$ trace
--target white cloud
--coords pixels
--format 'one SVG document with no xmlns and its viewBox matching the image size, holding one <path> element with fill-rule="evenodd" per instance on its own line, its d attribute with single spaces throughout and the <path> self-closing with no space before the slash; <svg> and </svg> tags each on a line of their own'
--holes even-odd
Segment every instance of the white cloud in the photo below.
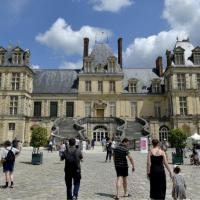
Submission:
<svg viewBox="0 0 200 200">
<path fill-rule="evenodd" d="M 106 39 L 112 35 L 111 31 L 104 29 L 96 27 L 87 26 L 83 26 L 77 31 L 73 30 L 71 26 L 66 23 L 64 19 L 60 18 L 58 18 L 52 26 L 44 33 L 40 33 L 40 34 L 36 36 L 36 40 L 45 45 L 57 51 L 62 52 L 68 55 L 77 54 L 82 55 L 83 51 L 83 38 L 87 36 L 90 40 L 90 48 L 95 42 L 96 36 L 102 33 L 103 31 L 102 38 Z"/>
<path fill-rule="evenodd" d="M 64 61 L 59 67 L 59 68 L 64 69 L 80 69 L 82 67 L 83 63 L 84 62 L 80 60 L 76 62 L 72 62 Z"/>
<path fill-rule="evenodd" d="M 93 5 L 93 9 L 99 11 L 105 11 L 114 12 L 118 12 L 123 8 L 130 6 L 133 4 L 133 0 L 90 0 L 89 2 Z"/>
<path fill-rule="evenodd" d="M 38 65 L 31 65 L 31 68 L 34 69 L 39 69 L 42 68 Z"/>
<path fill-rule="evenodd" d="M 200 30 L 200 0 L 165 0 L 165 6 L 163 11 L 163 15 L 164 19 L 166 19 L 170 26 L 170 31 L 163 31 L 157 34 L 150 36 L 146 38 L 136 38 L 127 48 L 124 53 L 124 66 L 133 67 L 151 67 L 155 66 L 155 61 L 156 57 L 161 55 L 165 56 L 165 51 L 168 49 L 173 49 L 177 36 L 180 40 L 185 39 L 189 36 L 190 39 L 193 44 L 200 44 L 199 32 Z"/>
</svg>

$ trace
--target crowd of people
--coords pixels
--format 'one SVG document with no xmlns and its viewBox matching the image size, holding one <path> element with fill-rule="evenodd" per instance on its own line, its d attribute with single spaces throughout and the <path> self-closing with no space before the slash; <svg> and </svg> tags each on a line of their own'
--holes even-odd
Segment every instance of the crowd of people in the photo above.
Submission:
<svg viewBox="0 0 200 200">
<path fill-rule="evenodd" d="M 173 172 L 168 163 L 167 152 L 168 145 L 166 141 L 160 142 L 156 139 L 152 139 L 152 147 L 149 151 L 147 157 L 147 177 L 150 183 L 150 198 L 156 200 L 164 200 L 166 195 L 166 179 L 165 168 L 166 168 L 173 183 L 172 193 L 172 197 L 174 200 L 181 199 L 186 199 L 186 185 L 184 177 L 181 174 L 181 170 L 179 166 L 174 166 Z M 67 192 L 67 200 L 77 200 L 80 186 L 81 176 L 81 164 L 80 164 L 83 160 L 83 153 L 88 149 L 94 149 L 95 144 L 95 140 L 90 141 L 86 140 L 81 141 L 79 138 L 71 138 L 68 140 L 61 140 L 59 145 L 59 151 L 60 161 L 65 160 L 65 180 Z M 106 152 L 106 157 L 105 162 L 109 161 L 113 158 L 117 178 L 116 181 L 116 192 L 115 199 L 120 199 L 120 194 L 119 192 L 122 187 L 123 190 L 123 197 L 129 197 L 130 195 L 127 190 L 127 186 L 128 184 L 127 180 L 128 174 L 128 161 L 130 161 L 132 172 L 136 171 L 135 170 L 134 160 L 129 150 L 129 141 L 126 137 L 118 145 L 114 140 L 107 137 L 108 138 L 103 138 L 101 142 L 102 146 L 102 150 Z M 2 186 L 2 188 L 14 187 L 13 173 L 15 161 L 15 157 L 18 156 L 21 150 L 21 145 L 20 141 L 16 138 L 11 142 L 5 140 L 4 147 L 1 152 L 1 162 L 3 166 L 3 171 L 5 174 L 5 185 Z M 50 138 L 48 145 L 48 151 L 52 151 L 53 147 L 56 143 L 55 138 Z M 197 155 L 196 149 L 194 147 L 193 152 L 193 157 Z M 197 160 L 197 158 L 193 158 L 191 159 Z"/>
</svg>

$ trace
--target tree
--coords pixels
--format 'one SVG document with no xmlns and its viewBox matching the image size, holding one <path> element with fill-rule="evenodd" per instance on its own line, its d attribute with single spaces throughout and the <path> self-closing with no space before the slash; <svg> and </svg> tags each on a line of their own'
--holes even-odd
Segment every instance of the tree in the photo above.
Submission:
<svg viewBox="0 0 200 200">
<path fill-rule="evenodd" d="M 186 146 L 186 142 L 187 136 L 185 132 L 181 129 L 177 128 L 178 129 L 174 129 L 170 130 L 168 140 L 169 138 L 169 141 L 171 145 L 171 146 L 176 148 L 176 151 L 177 153 L 181 151 L 180 150 Z"/>
<path fill-rule="evenodd" d="M 39 151 L 39 147 L 43 146 L 47 144 L 47 129 L 42 127 L 37 126 L 39 127 L 34 127 L 32 131 L 31 138 L 31 140 L 30 145 L 33 146 L 33 150 L 35 153 L 37 149 L 37 154 Z"/>
</svg>

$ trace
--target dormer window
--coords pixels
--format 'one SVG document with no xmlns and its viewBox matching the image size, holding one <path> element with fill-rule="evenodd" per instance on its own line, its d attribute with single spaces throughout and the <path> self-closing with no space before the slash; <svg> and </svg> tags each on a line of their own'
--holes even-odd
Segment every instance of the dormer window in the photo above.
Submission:
<svg viewBox="0 0 200 200">
<path fill-rule="evenodd" d="M 200 52 L 194 52 L 193 55 L 194 64 L 196 65 L 200 65 Z"/>
<path fill-rule="evenodd" d="M 21 64 L 21 54 L 19 53 L 14 53 L 13 56 L 13 64 Z"/>
<path fill-rule="evenodd" d="M 178 65 L 184 65 L 184 54 L 181 52 L 176 52 L 175 55 L 175 64 Z"/>
<path fill-rule="evenodd" d="M 108 65 L 109 71 L 110 73 L 114 73 L 116 71 L 115 66 L 116 68 L 115 63 L 115 57 L 111 57 L 109 58 L 108 59 Z"/>
<path fill-rule="evenodd" d="M 137 83 L 130 83 L 129 86 L 129 92 L 132 93 L 136 93 L 137 91 Z"/>
<path fill-rule="evenodd" d="M 184 65 L 185 64 L 184 59 L 184 52 L 185 50 L 181 47 L 179 46 L 175 48 L 174 51 L 174 59 L 175 65 Z"/>
<path fill-rule="evenodd" d="M 137 91 L 137 84 L 138 80 L 134 78 L 132 79 L 131 79 L 127 82 L 129 82 L 128 85 L 128 91 L 131 93 L 136 93 Z"/>
<path fill-rule="evenodd" d="M 160 79 L 156 80 L 158 79 L 152 81 L 152 92 L 155 93 L 160 93 L 161 92 L 161 88 Z"/>
</svg>

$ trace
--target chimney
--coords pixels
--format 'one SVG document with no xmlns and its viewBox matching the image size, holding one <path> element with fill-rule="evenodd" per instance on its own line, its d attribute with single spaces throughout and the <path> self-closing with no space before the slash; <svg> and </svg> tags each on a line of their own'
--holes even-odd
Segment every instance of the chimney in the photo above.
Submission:
<svg viewBox="0 0 200 200">
<path fill-rule="evenodd" d="M 119 38 L 118 41 L 118 63 L 122 69 L 122 38 Z"/>
<path fill-rule="evenodd" d="M 83 58 L 87 57 L 88 56 L 89 42 L 89 38 L 84 38 L 84 45 L 83 54 Z"/>
<path fill-rule="evenodd" d="M 163 67 L 162 58 L 160 55 L 156 60 L 156 67 L 157 75 L 160 77 L 164 76 L 163 75 Z"/>
</svg>

